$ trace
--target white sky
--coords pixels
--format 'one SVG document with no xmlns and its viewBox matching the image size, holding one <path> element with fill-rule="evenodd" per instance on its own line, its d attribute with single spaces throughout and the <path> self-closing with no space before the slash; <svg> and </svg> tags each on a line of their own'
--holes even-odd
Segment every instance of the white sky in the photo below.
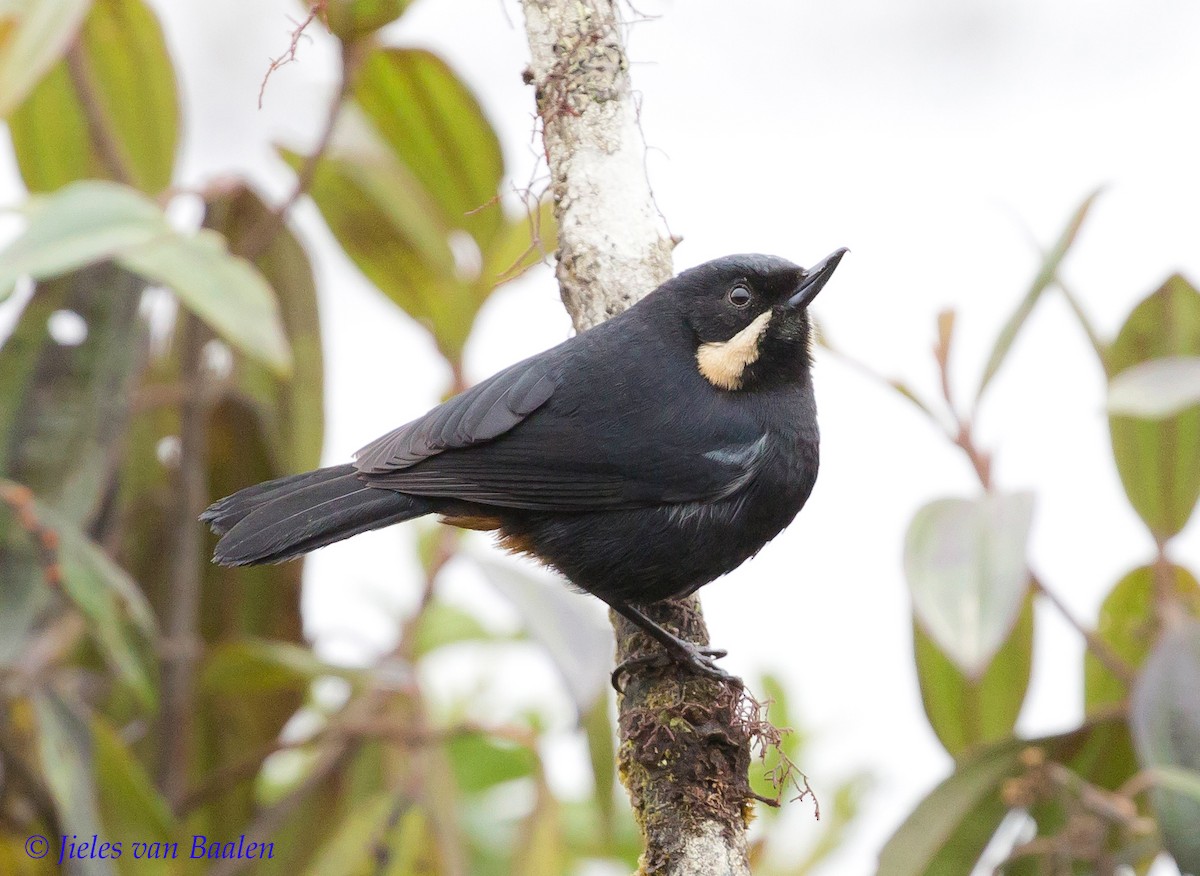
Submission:
<svg viewBox="0 0 1200 876">
<path fill-rule="evenodd" d="M 960 389 L 973 387 L 996 331 L 1038 268 L 1029 235 L 1047 247 L 1086 193 L 1107 184 L 1064 272 L 1107 337 L 1139 298 L 1177 269 L 1200 282 L 1200 51 L 1200 6 L 1186 0 L 1099 3 L 1080 0 L 785 2 L 641 2 L 637 9 L 661 17 L 632 26 L 629 43 L 656 197 L 674 232 L 685 237 L 674 256 L 677 270 L 730 252 L 763 251 L 809 264 L 841 244 L 853 250 L 813 309 L 839 347 L 934 396 L 936 383 L 930 353 L 936 311 L 950 305 L 959 310 L 955 374 Z M 975 492 L 971 471 L 911 409 L 828 356 L 819 354 L 816 377 L 824 441 L 821 477 L 807 508 L 756 560 L 702 591 L 713 641 L 730 650 L 725 666 L 742 675 L 769 668 L 786 678 L 796 709 L 816 735 L 802 765 L 819 794 L 850 772 L 867 769 L 878 777 L 863 824 L 829 872 L 870 873 L 879 847 L 905 813 L 950 767 L 922 715 L 911 658 L 909 606 L 900 567 L 901 536 L 913 511 L 931 498 Z M 1079 616 L 1091 619 L 1108 586 L 1151 555 L 1152 545 L 1125 502 L 1111 461 L 1102 409 L 1102 377 L 1061 300 L 1046 298 L 993 388 L 980 425 L 981 441 L 997 450 L 997 486 L 1037 491 L 1032 564 Z M 157 2 L 182 71 L 187 130 L 181 166 L 185 186 L 237 171 L 258 178 L 278 197 L 290 186 L 266 144 L 310 140 L 332 89 L 333 55 L 326 40 L 302 44 L 299 61 L 274 75 L 261 113 L 254 107 L 267 56 L 284 50 L 298 6 L 283 2 Z M 448 379 L 423 332 L 385 301 L 330 247 L 311 207 L 302 209 L 304 236 L 318 246 L 327 361 L 327 462 L 343 461 L 361 444 L 436 404 Z M 501 135 L 510 173 L 518 185 L 528 182 L 540 144 L 531 141 L 533 96 L 520 79 L 527 50 L 514 0 L 419 0 L 389 36 L 395 43 L 435 47 L 473 87 Z M 356 539 L 320 553 L 311 565 L 305 606 L 309 629 L 332 659 L 361 661 L 392 645 L 396 616 L 411 604 L 416 578 L 407 558 L 416 528 L 407 525 Z M 542 270 L 498 294 L 485 310 L 467 353 L 474 380 L 563 339 L 569 327 L 549 271 Z M 1019 726 L 1027 734 L 1070 728 L 1081 716 L 1081 643 L 1049 610 L 1040 612 L 1034 684 Z M 530 654 L 480 669 L 461 654 L 443 661 L 438 681 L 477 692 L 484 707 L 503 719 L 558 685 L 554 674 Z M 568 789 L 587 768 L 564 698 L 552 697 L 559 737 L 550 750 L 556 783 Z M 447 598 L 477 600 L 510 626 L 513 612 L 470 573 L 447 576 Z M 1177 560 L 1200 567 L 1200 532 L 1195 521 L 1173 547 Z M 803 811 L 793 822 L 801 843 L 821 829 Z M 526 683 L 498 685 L 498 676 L 520 670 Z"/>
</svg>

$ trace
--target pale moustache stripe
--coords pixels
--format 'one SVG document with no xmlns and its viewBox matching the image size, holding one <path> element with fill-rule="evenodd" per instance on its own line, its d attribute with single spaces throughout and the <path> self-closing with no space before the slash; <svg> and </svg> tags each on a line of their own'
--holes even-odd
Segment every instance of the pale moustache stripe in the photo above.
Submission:
<svg viewBox="0 0 1200 876">
<path fill-rule="evenodd" d="M 754 319 L 751 323 L 727 341 L 703 343 L 696 352 L 700 372 L 712 384 L 727 391 L 741 388 L 745 369 L 756 361 L 760 354 L 760 338 L 770 320 L 772 312 L 767 310 Z"/>
</svg>

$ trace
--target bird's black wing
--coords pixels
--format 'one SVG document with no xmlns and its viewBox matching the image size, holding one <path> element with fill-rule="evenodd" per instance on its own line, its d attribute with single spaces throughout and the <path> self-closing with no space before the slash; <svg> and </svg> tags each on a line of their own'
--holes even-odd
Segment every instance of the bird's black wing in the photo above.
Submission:
<svg viewBox="0 0 1200 876">
<path fill-rule="evenodd" d="M 564 368 L 563 358 L 543 355 L 507 369 L 362 449 L 355 465 L 368 484 L 422 496 L 447 498 L 508 508 L 554 511 L 602 510 L 719 499 L 734 492 L 758 471 L 769 451 L 768 440 L 754 422 L 737 409 L 726 407 L 707 385 L 697 387 L 702 402 L 652 367 L 631 371 L 612 361 L 590 360 L 585 380 Z M 696 403 L 682 404 L 679 395 Z"/>
<path fill-rule="evenodd" d="M 460 449 L 491 440 L 508 431 L 548 400 L 554 391 L 555 381 L 545 355 L 517 363 L 436 407 L 423 416 L 382 436 L 359 450 L 355 457 L 355 468 L 364 475 L 378 475 L 406 468 L 449 449 Z"/>
</svg>

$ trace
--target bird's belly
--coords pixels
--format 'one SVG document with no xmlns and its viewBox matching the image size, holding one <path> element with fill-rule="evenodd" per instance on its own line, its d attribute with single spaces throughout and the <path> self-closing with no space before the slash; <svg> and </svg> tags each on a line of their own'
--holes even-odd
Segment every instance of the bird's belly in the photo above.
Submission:
<svg viewBox="0 0 1200 876">
<path fill-rule="evenodd" d="M 510 546 L 535 556 L 563 573 L 573 584 L 609 602 L 644 604 L 685 595 L 744 563 L 787 526 L 806 502 L 816 476 L 815 448 L 809 461 L 768 470 L 731 496 L 716 501 L 684 503 L 616 511 L 534 515 L 502 527 Z"/>
</svg>

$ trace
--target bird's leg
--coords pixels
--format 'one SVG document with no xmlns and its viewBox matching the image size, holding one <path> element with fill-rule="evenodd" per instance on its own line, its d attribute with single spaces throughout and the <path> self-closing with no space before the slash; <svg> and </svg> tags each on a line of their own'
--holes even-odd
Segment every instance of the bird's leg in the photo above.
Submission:
<svg viewBox="0 0 1200 876">
<path fill-rule="evenodd" d="M 716 666 L 713 661 L 728 654 L 726 650 L 696 645 L 677 636 L 652 620 L 638 608 L 627 605 L 612 605 L 613 609 L 638 627 L 648 635 L 663 645 L 667 653 L 634 658 L 622 662 L 612 673 L 612 685 L 619 693 L 622 689 L 621 678 L 635 668 L 647 666 L 663 666 L 672 661 L 685 664 L 700 674 L 721 682 L 731 682 L 741 686 L 741 680 Z"/>
</svg>

